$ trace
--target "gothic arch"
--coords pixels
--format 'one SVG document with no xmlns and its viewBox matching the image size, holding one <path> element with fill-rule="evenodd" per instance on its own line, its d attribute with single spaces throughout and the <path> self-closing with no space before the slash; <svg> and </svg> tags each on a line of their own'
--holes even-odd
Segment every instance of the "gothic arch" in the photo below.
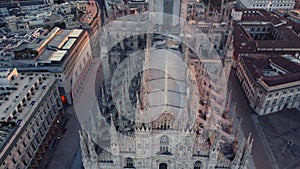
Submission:
<svg viewBox="0 0 300 169">
<path fill-rule="evenodd" d="M 125 168 L 135 168 L 134 165 L 134 160 L 131 158 L 129 157 L 125 159 Z"/>
<path fill-rule="evenodd" d="M 169 112 L 164 112 L 159 116 L 158 120 L 157 120 L 153 123 L 153 127 L 158 129 L 165 130 L 170 129 L 173 125 L 175 121 L 175 119 L 174 115 Z"/>
<path fill-rule="evenodd" d="M 169 152 L 169 146 L 170 142 L 168 136 L 165 135 L 161 137 L 160 142 L 160 152 L 163 153 Z"/>
<path fill-rule="evenodd" d="M 165 163 L 160 163 L 159 165 L 159 169 L 168 169 L 168 165 Z"/>
<path fill-rule="evenodd" d="M 194 169 L 203 169 L 203 165 L 201 161 L 196 161 L 194 164 Z"/>
</svg>

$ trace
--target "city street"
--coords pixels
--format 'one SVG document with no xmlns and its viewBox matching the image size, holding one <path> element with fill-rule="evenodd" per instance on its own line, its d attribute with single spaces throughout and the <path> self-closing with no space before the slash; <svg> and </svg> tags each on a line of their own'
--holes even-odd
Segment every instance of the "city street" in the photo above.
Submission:
<svg viewBox="0 0 300 169">
<path fill-rule="evenodd" d="M 261 140 L 257 130 L 253 121 L 251 115 L 254 115 L 254 112 L 250 109 L 248 101 L 238 80 L 235 74 L 235 70 L 232 70 L 230 75 L 228 84 L 229 88 L 229 90 L 232 89 L 232 98 L 234 102 L 237 102 L 236 113 L 237 118 L 242 118 L 242 127 L 245 137 L 247 137 L 251 132 L 251 135 L 254 140 L 253 146 L 252 149 L 253 158 L 257 169 L 273 169 L 272 165 L 270 163 L 268 158 L 269 154 L 266 153 L 265 148 Z"/>
<path fill-rule="evenodd" d="M 49 148 L 43 159 L 44 159 L 38 168 L 43 169 L 68 169 L 70 168 L 77 153 L 77 150 L 80 149 L 79 140 L 79 135 L 78 131 L 80 130 L 80 125 L 79 123 L 75 112 L 73 106 L 71 106 L 67 108 L 66 113 L 66 117 L 67 119 L 63 130 L 60 139 L 58 139 L 55 145 L 49 147 Z"/>
<path fill-rule="evenodd" d="M 288 109 L 276 113 L 260 117 L 257 121 L 258 121 L 260 125 L 265 136 L 265 139 L 269 146 L 269 150 L 268 151 L 272 152 L 275 163 L 277 168 L 284 169 L 293 169 L 300 168 L 300 122 L 299 124 L 300 118 L 300 111 L 296 109 Z"/>
</svg>

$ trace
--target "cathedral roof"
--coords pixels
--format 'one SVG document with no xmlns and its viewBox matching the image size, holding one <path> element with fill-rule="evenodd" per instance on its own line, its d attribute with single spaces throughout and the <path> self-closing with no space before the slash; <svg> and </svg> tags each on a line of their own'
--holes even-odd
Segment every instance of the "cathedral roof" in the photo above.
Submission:
<svg viewBox="0 0 300 169">
<path fill-rule="evenodd" d="M 147 66 L 148 68 L 146 76 L 146 91 L 148 95 L 146 99 L 147 99 L 148 103 L 148 111 L 157 118 L 159 114 L 167 110 L 171 112 L 175 115 L 179 113 L 184 110 L 187 86 L 186 81 L 186 66 L 184 63 L 182 54 L 178 52 L 166 49 L 155 49 L 150 51 L 149 62 Z"/>
</svg>

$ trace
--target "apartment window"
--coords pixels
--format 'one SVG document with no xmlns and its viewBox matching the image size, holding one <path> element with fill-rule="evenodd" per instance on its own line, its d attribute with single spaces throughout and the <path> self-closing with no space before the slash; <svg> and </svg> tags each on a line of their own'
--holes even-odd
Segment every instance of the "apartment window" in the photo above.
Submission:
<svg viewBox="0 0 300 169">
<path fill-rule="evenodd" d="M 40 143 L 40 139 L 37 137 L 36 136 L 36 140 L 38 144 Z"/>
<path fill-rule="evenodd" d="M 280 104 L 281 103 L 284 101 L 284 97 L 283 96 L 280 100 Z"/>
<path fill-rule="evenodd" d="M 270 101 L 268 100 L 265 105 L 265 106 L 269 106 Z"/>
<path fill-rule="evenodd" d="M 21 154 L 21 152 L 19 148 L 18 151 L 17 151 L 20 156 Z"/>
<path fill-rule="evenodd" d="M 32 156 L 30 152 L 27 152 L 28 157 L 31 158 Z"/>
<path fill-rule="evenodd" d="M 283 94 L 286 94 L 288 92 L 284 91 L 283 90 Z"/>
<path fill-rule="evenodd" d="M 273 105 L 277 103 L 277 99 L 274 99 L 273 104 Z"/>
<path fill-rule="evenodd" d="M 44 134 L 40 129 L 40 133 L 39 131 L 41 137 L 45 136 L 44 135 Z"/>
<path fill-rule="evenodd" d="M 34 151 L 36 150 L 36 147 L 33 143 L 31 146 Z"/>
<path fill-rule="evenodd" d="M 15 165 L 16 163 L 16 161 L 13 157 L 12 160 Z"/>
<path fill-rule="evenodd" d="M 50 114 L 51 121 L 52 119 L 53 121 L 53 116 L 52 112 L 53 114 L 53 110 Z"/>
<path fill-rule="evenodd" d="M 269 98 L 272 97 L 272 94 L 269 94 L 268 96 Z"/>
<path fill-rule="evenodd" d="M 27 136 L 30 141 L 31 139 L 31 138 L 29 134 Z"/>
<path fill-rule="evenodd" d="M 26 143 L 24 141 L 22 142 L 24 147 L 26 147 Z"/>
<path fill-rule="evenodd" d="M 45 123 L 43 126 L 45 131 L 47 130 Z"/>
<path fill-rule="evenodd" d="M 50 121 L 51 120 L 47 119 L 47 124 L 50 125 Z"/>
<path fill-rule="evenodd" d="M 25 159 L 22 160 L 24 165 L 27 166 L 27 161 L 26 163 Z"/>
<path fill-rule="evenodd" d="M 291 100 L 291 96 L 288 96 L 287 101 L 290 101 Z"/>
</svg>

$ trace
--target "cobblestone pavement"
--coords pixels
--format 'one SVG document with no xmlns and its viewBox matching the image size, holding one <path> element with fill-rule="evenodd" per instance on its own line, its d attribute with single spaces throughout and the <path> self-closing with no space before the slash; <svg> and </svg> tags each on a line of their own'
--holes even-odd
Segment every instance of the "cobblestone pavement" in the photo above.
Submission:
<svg viewBox="0 0 300 169">
<path fill-rule="evenodd" d="M 258 120 L 261 126 L 262 130 L 269 145 L 269 147 L 276 161 L 278 168 L 283 169 L 300 169 L 300 111 L 295 109 L 286 110 L 273 114 L 259 117 Z"/>
</svg>

